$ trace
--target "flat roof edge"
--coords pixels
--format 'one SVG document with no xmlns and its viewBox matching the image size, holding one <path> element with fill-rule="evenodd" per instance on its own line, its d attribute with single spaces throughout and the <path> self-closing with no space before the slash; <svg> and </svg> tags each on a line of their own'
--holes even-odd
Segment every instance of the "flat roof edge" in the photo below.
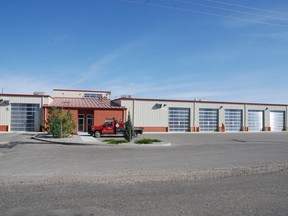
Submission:
<svg viewBox="0 0 288 216">
<path fill-rule="evenodd" d="M 7 96 L 22 97 L 48 97 L 53 98 L 49 95 L 42 95 L 28 94 L 12 94 L 8 93 L 10 94 L 0 94 L 0 96 Z"/>
<path fill-rule="evenodd" d="M 110 93 L 111 95 L 111 91 L 96 90 L 77 90 L 63 89 L 53 89 L 53 91 L 59 91 L 74 92 L 95 92 Z"/>
<path fill-rule="evenodd" d="M 191 103 L 195 103 L 220 104 L 228 104 L 245 105 L 255 105 L 280 106 L 288 106 L 288 104 L 281 104 L 263 103 L 243 102 L 233 102 L 215 101 L 197 100 L 186 100 L 168 99 L 157 99 L 139 98 L 118 98 L 111 101 L 123 100 L 127 100 L 134 101 L 132 100 L 145 101 L 151 101 L 172 102 L 182 102 Z"/>
</svg>

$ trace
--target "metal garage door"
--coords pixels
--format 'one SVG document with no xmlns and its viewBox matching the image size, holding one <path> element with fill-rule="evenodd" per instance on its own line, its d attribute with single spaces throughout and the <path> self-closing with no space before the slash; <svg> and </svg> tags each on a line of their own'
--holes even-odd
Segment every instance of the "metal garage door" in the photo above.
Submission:
<svg viewBox="0 0 288 216">
<path fill-rule="evenodd" d="M 11 104 L 11 131 L 39 131 L 40 125 L 39 121 L 39 117 L 40 111 L 39 104 L 22 104 L 15 103 Z"/>
<path fill-rule="evenodd" d="M 225 125 L 226 131 L 240 131 L 242 127 L 242 110 L 232 109 L 226 109 L 225 112 Z"/>
<path fill-rule="evenodd" d="M 190 108 L 176 108 L 170 107 L 169 110 L 169 131 L 182 132 L 186 132 L 190 131 Z"/>
<path fill-rule="evenodd" d="M 199 123 L 200 131 L 218 131 L 218 109 L 199 109 Z"/>
<path fill-rule="evenodd" d="M 262 131 L 263 129 L 263 111 L 259 110 L 248 110 L 248 123 L 249 131 Z"/>
<path fill-rule="evenodd" d="M 285 112 L 283 111 L 270 111 L 270 121 L 271 131 L 283 131 L 283 130 L 285 126 Z"/>
</svg>

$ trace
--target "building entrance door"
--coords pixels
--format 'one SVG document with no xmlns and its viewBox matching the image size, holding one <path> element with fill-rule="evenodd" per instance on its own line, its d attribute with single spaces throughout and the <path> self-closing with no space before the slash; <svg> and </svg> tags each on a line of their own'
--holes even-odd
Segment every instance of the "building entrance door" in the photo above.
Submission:
<svg viewBox="0 0 288 216">
<path fill-rule="evenodd" d="M 79 114 L 78 117 L 78 131 L 80 132 L 84 132 L 84 121 L 85 123 L 84 118 L 85 120 L 84 114 Z"/>
<path fill-rule="evenodd" d="M 90 131 L 89 130 L 93 125 L 93 115 L 91 114 L 87 114 L 86 117 L 86 131 Z"/>
</svg>

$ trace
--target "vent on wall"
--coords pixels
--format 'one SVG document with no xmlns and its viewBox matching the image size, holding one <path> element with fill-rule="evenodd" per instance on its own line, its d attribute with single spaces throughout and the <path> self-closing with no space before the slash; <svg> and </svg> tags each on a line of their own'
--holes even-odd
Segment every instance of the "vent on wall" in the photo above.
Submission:
<svg viewBox="0 0 288 216">
<path fill-rule="evenodd" d="M 9 100 L 5 100 L 1 99 L 0 102 L 0 106 L 7 106 L 11 103 L 10 102 Z"/>
<path fill-rule="evenodd" d="M 37 95 L 45 95 L 45 92 L 35 92 L 32 94 Z"/>
<path fill-rule="evenodd" d="M 133 96 L 129 95 L 121 95 L 121 98 L 131 98 Z"/>
</svg>

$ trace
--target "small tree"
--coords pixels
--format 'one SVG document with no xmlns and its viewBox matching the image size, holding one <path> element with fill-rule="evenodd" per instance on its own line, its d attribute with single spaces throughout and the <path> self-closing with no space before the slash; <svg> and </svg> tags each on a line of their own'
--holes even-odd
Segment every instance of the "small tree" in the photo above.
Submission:
<svg viewBox="0 0 288 216">
<path fill-rule="evenodd" d="M 49 114 L 47 122 L 48 126 L 48 132 L 52 134 L 55 137 L 61 138 L 68 137 L 73 133 L 76 126 L 75 122 L 73 120 L 72 115 L 70 111 L 65 111 L 61 108 L 51 107 L 48 111 Z"/>
<path fill-rule="evenodd" d="M 126 123 L 125 124 L 125 139 L 129 142 L 133 139 L 134 133 L 134 128 L 131 120 L 130 113 L 129 111 L 128 115 L 128 119 Z"/>
</svg>

